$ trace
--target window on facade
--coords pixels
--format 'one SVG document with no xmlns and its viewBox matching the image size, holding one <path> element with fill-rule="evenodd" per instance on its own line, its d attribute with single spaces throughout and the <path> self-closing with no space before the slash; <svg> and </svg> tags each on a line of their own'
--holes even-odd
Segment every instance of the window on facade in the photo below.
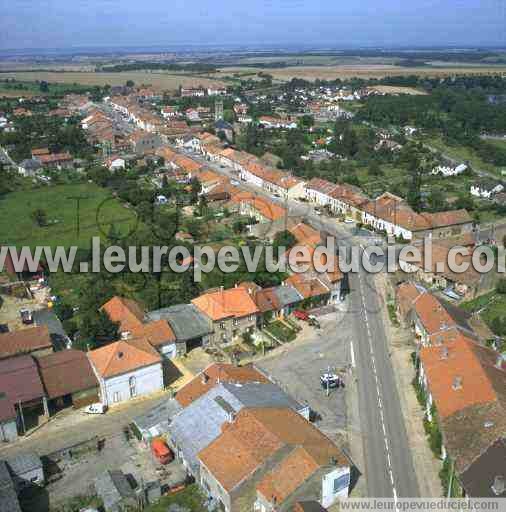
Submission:
<svg viewBox="0 0 506 512">
<path fill-rule="evenodd" d="M 253 321 L 255 317 L 254 315 L 250 315 L 249 318 L 250 321 Z"/>
<path fill-rule="evenodd" d="M 233 325 L 236 326 L 237 326 L 239 322 L 238 319 L 234 319 L 233 321 Z"/>
<path fill-rule="evenodd" d="M 135 397 L 137 393 L 136 390 L 136 378 L 133 376 L 129 378 L 129 383 L 130 395 L 131 397 Z"/>
<path fill-rule="evenodd" d="M 225 322 L 220 322 L 220 327 L 223 331 L 225 328 Z"/>
<path fill-rule="evenodd" d="M 118 402 L 120 401 L 120 396 L 119 392 L 114 392 L 113 397 L 113 402 L 117 403 Z"/>
</svg>

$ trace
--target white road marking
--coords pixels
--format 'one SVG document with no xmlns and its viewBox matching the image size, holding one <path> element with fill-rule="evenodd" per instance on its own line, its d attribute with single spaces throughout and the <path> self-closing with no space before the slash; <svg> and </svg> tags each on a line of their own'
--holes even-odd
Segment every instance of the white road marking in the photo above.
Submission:
<svg viewBox="0 0 506 512">
<path fill-rule="evenodd" d="M 382 428 L 386 453 L 388 465 L 388 470 L 391 482 L 394 499 L 397 503 L 397 496 L 391 462 L 389 444 L 385 425 L 383 408 L 382 406 L 381 391 L 375 363 L 375 358 L 368 318 L 365 302 L 361 276 L 359 272 L 359 284 L 363 308 L 363 314 L 366 327 L 368 341 L 370 352 L 372 367 L 376 385 L 376 391 L 378 399 L 378 404 L 380 415 L 381 426 Z M 352 363 L 354 367 L 354 360 L 353 345 L 351 345 L 352 355 Z"/>
<path fill-rule="evenodd" d="M 351 363 L 354 368 L 355 368 L 355 358 L 353 346 L 353 342 L 351 341 L 350 340 L 351 356 Z"/>
</svg>

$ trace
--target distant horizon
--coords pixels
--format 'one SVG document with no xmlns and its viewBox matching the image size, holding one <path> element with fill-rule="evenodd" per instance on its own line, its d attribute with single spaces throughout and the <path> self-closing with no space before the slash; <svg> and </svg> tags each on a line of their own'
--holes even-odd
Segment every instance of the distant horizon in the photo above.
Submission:
<svg viewBox="0 0 506 512">
<path fill-rule="evenodd" d="M 238 44 L 230 43 L 219 45 L 212 43 L 207 44 L 197 43 L 173 43 L 165 45 L 158 44 L 132 45 L 73 45 L 64 47 L 46 48 L 0 48 L 0 57 L 17 56 L 28 56 L 75 55 L 79 54 L 84 55 L 115 53 L 151 53 L 155 54 L 172 53 L 187 53 L 196 51 L 207 52 L 214 52 L 227 51 L 237 53 L 251 53 L 260 52 L 282 54 L 296 54 L 327 53 L 332 56 L 341 52 L 378 50 L 376 51 L 393 52 L 452 51 L 456 53 L 465 52 L 478 52 L 489 51 L 506 52 L 506 44 L 500 45 L 411 45 L 393 45 L 389 46 L 369 45 L 332 46 L 327 44 L 301 45 L 294 43 L 285 43 L 265 44 L 254 43 L 248 44 L 244 43 Z"/>
</svg>

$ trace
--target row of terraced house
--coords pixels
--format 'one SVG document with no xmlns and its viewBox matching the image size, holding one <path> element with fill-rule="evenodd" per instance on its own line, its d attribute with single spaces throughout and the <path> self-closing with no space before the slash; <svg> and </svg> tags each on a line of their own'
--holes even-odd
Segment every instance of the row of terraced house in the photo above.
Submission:
<svg viewBox="0 0 506 512">
<path fill-rule="evenodd" d="M 447 495 L 458 496 L 506 498 L 506 441 L 504 429 L 506 422 L 506 354 L 497 351 L 486 343 L 473 327 L 473 319 L 463 310 L 437 297 L 418 284 L 406 282 L 397 287 L 398 316 L 401 322 L 414 332 L 416 350 L 414 360 L 416 367 L 415 387 L 424 406 L 425 420 L 431 433 L 431 446 L 443 463 L 444 484 L 452 490 Z"/>
</svg>

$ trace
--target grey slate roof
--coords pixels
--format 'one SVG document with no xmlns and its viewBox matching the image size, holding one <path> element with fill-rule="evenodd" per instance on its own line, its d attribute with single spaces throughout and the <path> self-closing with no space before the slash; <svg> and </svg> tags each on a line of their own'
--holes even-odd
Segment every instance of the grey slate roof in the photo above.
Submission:
<svg viewBox="0 0 506 512">
<path fill-rule="evenodd" d="M 21 477 L 27 473 L 33 470 L 42 468 L 42 462 L 40 457 L 36 453 L 30 452 L 26 452 L 17 455 L 10 458 L 6 459 L 7 464 L 10 470 L 11 474 Z"/>
<path fill-rule="evenodd" d="M 280 387 L 272 383 L 266 383 L 250 382 L 241 384 L 226 382 L 221 385 L 241 403 L 243 407 L 256 408 L 274 407 L 283 408 L 290 408 L 296 411 L 299 411 L 305 407 L 284 392 Z"/>
<path fill-rule="evenodd" d="M 506 438 L 499 438 L 466 469 L 460 476 L 463 485 L 468 496 L 475 498 L 481 497 L 494 498 L 506 498 L 506 491 L 499 495 L 495 493 L 492 488 L 494 483 L 495 477 L 499 476 L 506 477 L 506 469 L 505 465 L 506 457 Z"/>
<path fill-rule="evenodd" d="M 0 461 L 0 512 L 22 512 L 19 503 L 15 486 L 6 464 L 5 461 Z"/>
<path fill-rule="evenodd" d="M 275 292 L 282 307 L 290 305 L 303 300 L 302 296 L 294 287 L 290 285 L 284 286 L 279 286 L 275 288 Z"/>
<path fill-rule="evenodd" d="M 18 165 L 23 168 L 29 170 L 36 170 L 40 168 L 41 168 L 41 163 L 34 159 L 25 159 Z"/>
<path fill-rule="evenodd" d="M 229 414 L 223 406 L 223 401 L 236 412 L 242 408 L 242 404 L 224 389 L 222 385 L 217 385 L 206 394 L 188 406 L 175 416 L 170 426 L 170 435 L 173 442 L 183 453 L 183 457 L 189 465 L 191 470 L 194 474 L 198 468 L 197 454 L 221 434 L 221 426 L 229 419 Z M 222 400 L 216 400 L 219 396 Z"/>
<path fill-rule="evenodd" d="M 205 316 L 192 304 L 181 304 L 149 312 L 147 316 L 150 320 L 155 321 L 161 319 L 165 319 L 169 324 L 174 332 L 177 341 L 186 341 L 205 336 L 211 333 L 211 329 Z"/>
<path fill-rule="evenodd" d="M 232 413 L 237 413 L 244 407 L 288 407 L 300 412 L 304 407 L 288 396 L 281 388 L 271 383 L 252 383 L 243 384 L 223 383 L 216 386 L 203 396 L 188 406 L 175 416 L 170 426 L 170 435 L 173 442 L 183 453 L 184 458 L 190 467 L 191 471 L 195 474 L 199 466 L 197 455 L 220 435 L 222 425 L 229 420 Z"/>
<path fill-rule="evenodd" d="M 169 426 L 172 419 L 182 408 L 178 401 L 174 399 L 168 399 L 159 404 L 151 409 L 145 414 L 136 417 L 132 420 L 142 434 L 147 437 L 155 437 L 169 431 Z"/>
<path fill-rule="evenodd" d="M 11 487 L 14 488 L 14 484 L 11 477 L 9 472 L 5 461 L 0 461 L 0 489 L 3 489 L 7 487 Z"/>
<path fill-rule="evenodd" d="M 124 498 L 133 497 L 134 493 L 126 477 L 121 470 L 107 470 L 93 481 L 97 494 L 103 500 L 105 511 L 109 510 L 121 502 Z"/>
</svg>

